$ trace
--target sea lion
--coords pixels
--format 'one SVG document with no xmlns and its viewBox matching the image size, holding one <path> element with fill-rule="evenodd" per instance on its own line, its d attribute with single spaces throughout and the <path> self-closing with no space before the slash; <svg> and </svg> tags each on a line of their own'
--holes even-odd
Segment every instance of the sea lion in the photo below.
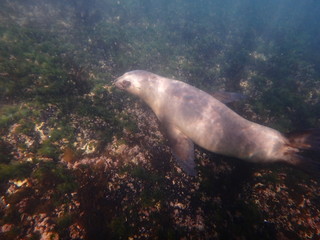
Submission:
<svg viewBox="0 0 320 240">
<path fill-rule="evenodd" d="M 303 153 L 308 150 L 320 152 L 320 131 L 316 129 L 286 136 L 274 129 L 247 120 L 236 113 L 223 103 L 207 93 L 184 82 L 167 78 L 146 71 L 136 70 L 127 73 L 116 79 L 115 86 L 141 98 L 153 111 L 159 120 L 169 141 L 173 154 L 177 160 L 181 168 L 190 175 L 196 175 L 194 156 L 194 143 L 207 150 L 220 154 L 234 157 L 252 162 L 274 162 L 281 161 L 293 165 L 313 170 L 320 169 L 320 164 L 312 159 L 305 157 Z"/>
</svg>

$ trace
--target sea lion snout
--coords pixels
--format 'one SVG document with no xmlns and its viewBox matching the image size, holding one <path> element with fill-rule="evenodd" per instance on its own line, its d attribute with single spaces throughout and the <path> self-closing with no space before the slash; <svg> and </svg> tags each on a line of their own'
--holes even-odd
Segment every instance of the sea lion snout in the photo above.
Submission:
<svg viewBox="0 0 320 240">
<path fill-rule="evenodd" d="M 124 80 L 120 81 L 122 80 L 118 81 L 115 83 L 116 87 L 122 89 L 120 90 L 125 90 L 131 86 L 131 82 L 130 82 L 126 80 Z"/>
<path fill-rule="evenodd" d="M 141 70 L 138 70 L 134 71 L 128 72 L 119 77 L 115 80 L 114 84 L 118 89 L 126 91 L 141 98 L 142 97 L 141 93 L 141 89 L 147 89 L 148 82 L 148 78 L 150 74 L 150 73 Z"/>
<path fill-rule="evenodd" d="M 126 90 L 127 89 L 131 86 L 131 82 L 127 80 L 123 79 L 123 77 L 119 77 L 121 78 L 116 79 L 115 83 L 114 83 L 116 87 L 122 90 Z"/>
</svg>

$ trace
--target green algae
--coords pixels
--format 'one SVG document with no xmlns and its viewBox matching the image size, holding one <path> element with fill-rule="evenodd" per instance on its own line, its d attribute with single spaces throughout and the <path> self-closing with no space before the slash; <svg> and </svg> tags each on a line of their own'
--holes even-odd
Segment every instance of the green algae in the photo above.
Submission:
<svg viewBox="0 0 320 240">
<path fill-rule="evenodd" d="M 4 131 L 13 124 L 27 117 L 28 116 L 33 115 L 31 110 L 26 105 L 22 104 L 20 105 L 6 105 L 0 106 L 0 131 Z"/>
<path fill-rule="evenodd" d="M 31 172 L 33 168 L 33 164 L 31 163 L 16 163 L 12 164 L 0 164 L 0 183 L 3 184 L 7 182 L 8 180 L 13 179 L 17 179 L 22 180 L 30 176 Z"/>
<path fill-rule="evenodd" d="M 67 213 L 59 217 L 55 220 L 56 224 L 55 229 L 59 234 L 62 237 L 67 238 L 69 233 L 68 227 L 69 229 L 70 225 L 72 225 L 75 219 L 75 217 L 70 214 L 67 214 Z"/>
<path fill-rule="evenodd" d="M 0 164 L 6 164 L 10 163 L 10 162 L 13 158 L 12 151 L 13 147 L 11 145 L 4 141 L 0 138 Z"/>
<path fill-rule="evenodd" d="M 60 149 L 49 140 L 45 140 L 40 146 L 37 151 L 38 156 L 50 158 L 54 160 L 58 160 L 61 153 Z"/>
<path fill-rule="evenodd" d="M 39 186 L 46 188 L 54 188 L 55 190 L 56 197 L 61 200 L 65 194 L 75 192 L 78 186 L 75 181 L 75 178 L 71 171 L 55 162 L 41 162 L 39 166 L 34 170 L 32 174 L 32 178 L 37 179 Z"/>
<path fill-rule="evenodd" d="M 130 235 L 129 236 L 130 232 L 129 227 L 126 223 L 125 217 L 114 217 L 116 218 L 112 219 L 108 226 L 109 229 L 112 233 L 111 238 L 114 239 L 127 239 Z"/>
</svg>

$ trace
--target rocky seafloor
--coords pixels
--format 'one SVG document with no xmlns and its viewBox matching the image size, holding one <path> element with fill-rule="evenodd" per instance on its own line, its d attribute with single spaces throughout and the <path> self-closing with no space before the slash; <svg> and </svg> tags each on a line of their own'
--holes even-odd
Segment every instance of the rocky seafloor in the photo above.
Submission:
<svg viewBox="0 0 320 240">
<path fill-rule="evenodd" d="M 133 106 L 128 101 L 121 113 L 130 115 L 135 126 L 125 128 L 121 138 L 114 136 L 112 141 L 98 151 L 98 141 L 90 131 L 90 123 L 86 123 L 86 128 L 79 127 L 86 119 L 72 119 L 77 138 L 72 143 L 72 147 L 65 147 L 67 140 L 52 143 L 62 151 L 58 158 L 47 156 L 41 158 L 41 151 L 35 154 L 26 150 L 50 137 L 52 130 L 49 121 L 43 121 L 40 126 L 36 125 L 32 137 L 18 131 L 19 126 L 13 124 L 6 136 L 2 137 L 3 152 L 9 148 L 16 164 L 12 166 L 23 165 L 14 170 L 19 173 L 7 173 L 7 181 L 1 181 L 1 239 L 8 239 L 291 239 L 318 239 L 320 232 L 320 185 L 316 180 L 297 170 L 276 164 L 269 166 L 260 166 L 248 164 L 238 159 L 228 159 L 197 148 L 196 153 L 199 174 L 195 178 L 187 176 L 176 165 L 164 138 L 159 130 L 157 119 L 146 106 L 137 101 Z M 97 118 L 92 123 L 107 127 L 107 123 Z M 2 165 L 2 178 L 6 177 L 5 170 Z M 54 109 L 47 120 L 54 117 Z M 21 149 L 19 145 L 28 145 L 26 149 Z"/>
</svg>

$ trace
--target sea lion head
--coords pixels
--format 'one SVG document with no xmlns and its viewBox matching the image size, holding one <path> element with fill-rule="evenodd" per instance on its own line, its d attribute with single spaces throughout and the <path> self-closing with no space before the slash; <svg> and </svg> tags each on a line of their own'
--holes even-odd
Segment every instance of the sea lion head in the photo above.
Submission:
<svg viewBox="0 0 320 240">
<path fill-rule="evenodd" d="M 154 74 L 146 71 L 140 70 L 134 70 L 136 71 L 131 71 L 126 73 L 115 80 L 115 86 L 120 89 L 128 92 L 134 95 L 141 97 L 152 84 L 153 86 L 156 81 L 155 80 L 157 75 Z"/>
</svg>

